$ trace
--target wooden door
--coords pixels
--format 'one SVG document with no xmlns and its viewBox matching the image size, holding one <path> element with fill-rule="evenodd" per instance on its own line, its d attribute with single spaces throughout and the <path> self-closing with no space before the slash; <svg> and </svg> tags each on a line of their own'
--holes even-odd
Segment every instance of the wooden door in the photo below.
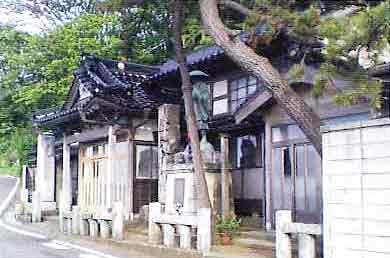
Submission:
<svg viewBox="0 0 390 258">
<path fill-rule="evenodd" d="M 138 143 L 134 146 L 136 146 L 135 157 L 135 178 L 134 201 L 134 213 L 139 213 L 142 206 L 147 205 L 152 202 L 158 202 L 158 169 L 157 150 L 157 146 L 151 144 L 145 143 Z"/>
<path fill-rule="evenodd" d="M 321 173 L 321 160 L 313 146 L 310 144 L 303 144 L 294 146 L 295 156 L 295 174 L 294 197 L 294 207 L 295 219 L 297 222 L 308 223 L 321 223 L 321 212 L 322 208 L 321 201 L 321 186 L 322 182 Z"/>
<path fill-rule="evenodd" d="M 104 144 L 84 145 L 80 145 L 79 158 L 79 176 L 78 183 L 79 191 L 78 202 L 83 212 L 94 214 L 100 213 L 101 211 L 110 206 L 106 197 L 106 192 L 110 190 L 110 187 L 107 183 L 107 145 L 103 143 Z"/>
</svg>

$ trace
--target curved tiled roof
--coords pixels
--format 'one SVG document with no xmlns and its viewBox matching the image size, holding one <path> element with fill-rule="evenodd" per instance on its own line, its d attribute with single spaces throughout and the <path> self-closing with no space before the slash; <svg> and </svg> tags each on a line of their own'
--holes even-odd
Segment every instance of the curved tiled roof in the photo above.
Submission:
<svg viewBox="0 0 390 258">
<path fill-rule="evenodd" d="M 45 123 L 49 121 L 57 119 L 61 117 L 75 117 L 79 116 L 79 112 L 81 112 L 85 106 L 87 106 L 92 99 L 92 97 L 90 97 L 84 99 L 78 103 L 78 105 L 68 109 L 60 108 L 54 109 L 38 112 L 33 114 L 32 119 L 34 123 L 39 124 Z"/>
<path fill-rule="evenodd" d="M 79 69 L 74 72 L 75 79 L 69 92 L 68 98 L 63 107 L 56 110 L 33 115 L 32 121 L 39 124 L 60 118 L 73 116 L 79 114 L 93 97 L 111 96 L 115 101 L 125 105 L 130 109 L 135 110 L 153 109 L 163 102 L 171 103 L 177 101 L 174 96 L 169 96 L 162 94 L 156 89 L 147 89 L 143 83 L 149 80 L 157 80 L 166 75 L 177 72 L 179 67 L 176 61 L 171 59 L 159 66 L 150 66 L 93 57 L 85 57 Z M 215 45 L 209 47 L 205 47 L 191 53 L 187 57 L 187 64 L 190 66 L 218 57 L 224 54 L 223 49 Z M 86 88 L 93 96 L 77 104 L 78 95 L 78 87 L 81 85 Z M 121 70 L 118 68 L 120 63 L 125 68 Z"/>
<path fill-rule="evenodd" d="M 196 64 L 215 58 L 224 54 L 224 50 L 220 47 L 216 45 L 212 45 L 214 46 L 204 47 L 198 50 L 194 51 L 187 55 L 186 61 L 188 66 L 196 65 Z M 149 79 L 154 80 L 166 75 L 177 72 L 179 68 L 178 64 L 175 60 L 171 59 L 159 66 L 159 72 L 155 73 L 151 76 L 150 75 Z"/>
<path fill-rule="evenodd" d="M 79 69 L 74 72 L 74 80 L 71 88 L 69 92 L 68 100 L 62 107 L 55 110 L 51 110 L 34 114 L 32 118 L 33 122 L 37 124 L 43 124 L 52 120 L 78 117 L 80 113 L 87 107 L 91 100 L 95 98 L 105 98 L 109 95 L 116 104 L 122 105 L 126 108 L 136 111 L 141 111 L 145 109 L 151 109 L 157 107 L 156 98 L 147 93 L 141 83 L 152 74 L 160 70 L 155 67 L 129 63 L 92 57 L 86 57 L 81 64 Z M 89 97 L 79 100 L 79 94 L 78 89 L 81 85 L 91 93 Z M 124 69 L 119 69 L 120 62 Z"/>
</svg>

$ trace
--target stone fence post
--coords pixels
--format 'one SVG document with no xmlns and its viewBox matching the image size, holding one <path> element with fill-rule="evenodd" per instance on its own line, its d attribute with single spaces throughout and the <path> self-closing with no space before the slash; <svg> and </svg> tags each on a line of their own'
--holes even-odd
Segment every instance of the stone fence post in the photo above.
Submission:
<svg viewBox="0 0 390 258">
<path fill-rule="evenodd" d="M 315 238 L 313 235 L 307 234 L 299 234 L 298 238 L 298 242 L 299 258 L 315 258 L 316 253 L 315 244 Z"/>
<path fill-rule="evenodd" d="M 292 223 L 292 215 L 291 211 L 287 210 L 280 210 L 276 212 L 276 258 L 292 258 L 291 234 L 298 234 L 298 258 L 315 258 L 316 254 L 315 236 L 322 235 L 321 225 L 317 224 Z"/>
<path fill-rule="evenodd" d="M 148 234 L 148 239 L 151 244 L 161 244 L 162 242 L 162 230 L 160 225 L 154 222 L 154 219 L 157 218 L 161 215 L 161 204 L 157 202 L 153 203 L 149 203 L 149 215 Z"/>
<path fill-rule="evenodd" d="M 208 254 L 211 248 L 212 240 L 212 213 L 211 209 L 207 208 L 200 208 L 198 212 L 198 219 L 197 240 L 197 247 L 198 249 L 204 256 Z"/>
<path fill-rule="evenodd" d="M 276 226 L 275 224 L 276 232 L 276 258 L 290 258 L 292 257 L 291 248 L 291 239 L 289 235 L 284 232 L 284 228 L 289 224 L 292 223 L 292 216 L 291 211 L 287 210 L 280 210 L 276 212 Z"/>
<path fill-rule="evenodd" d="M 72 206 L 72 234 L 78 235 L 79 233 L 80 235 L 80 208 L 77 206 Z"/>
<path fill-rule="evenodd" d="M 123 240 L 124 238 L 124 210 L 122 202 L 115 202 L 114 205 L 113 213 L 112 230 L 112 235 L 115 240 Z"/>
<path fill-rule="evenodd" d="M 20 199 L 23 204 L 26 204 L 28 201 L 28 196 L 27 181 L 28 167 L 25 165 L 23 165 L 22 174 L 21 186 L 20 195 L 21 195 Z"/>
<path fill-rule="evenodd" d="M 32 223 L 37 223 L 42 221 L 41 205 L 40 200 L 40 195 L 39 191 L 34 191 L 32 197 Z"/>
</svg>

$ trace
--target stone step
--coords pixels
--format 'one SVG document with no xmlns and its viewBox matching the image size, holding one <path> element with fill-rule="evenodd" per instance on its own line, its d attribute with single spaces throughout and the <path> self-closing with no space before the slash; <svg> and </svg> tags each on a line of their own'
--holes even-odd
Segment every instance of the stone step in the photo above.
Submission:
<svg viewBox="0 0 390 258">
<path fill-rule="evenodd" d="M 246 238 L 262 240 L 270 241 L 271 242 L 275 242 L 275 233 L 273 232 L 268 232 L 261 230 L 254 230 L 243 228 L 241 228 L 240 231 L 239 237 Z"/>
<path fill-rule="evenodd" d="M 275 248 L 275 242 L 270 241 L 266 240 L 259 239 L 247 238 L 238 237 L 233 241 L 235 245 L 239 245 L 239 246 L 251 248 L 256 247 L 261 247 L 268 248 L 272 249 Z"/>
<path fill-rule="evenodd" d="M 238 245 L 233 245 L 229 246 L 213 246 L 213 247 L 207 258 L 274 258 L 275 256 L 275 252 L 273 248 L 255 247 L 251 248 L 245 247 Z"/>
</svg>

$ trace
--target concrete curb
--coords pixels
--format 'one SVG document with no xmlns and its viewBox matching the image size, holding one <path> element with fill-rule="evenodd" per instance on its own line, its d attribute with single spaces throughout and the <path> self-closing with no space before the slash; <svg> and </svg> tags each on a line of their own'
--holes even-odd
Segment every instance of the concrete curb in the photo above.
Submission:
<svg viewBox="0 0 390 258">
<path fill-rule="evenodd" d="M 15 197 L 17 192 L 20 181 L 20 179 L 16 177 L 14 177 L 8 176 L 11 178 L 15 178 L 16 180 L 16 182 L 14 186 L 11 191 L 6 198 L 0 205 L 0 217 L 2 217 L 4 213 L 10 205 L 12 201 Z"/>
</svg>

